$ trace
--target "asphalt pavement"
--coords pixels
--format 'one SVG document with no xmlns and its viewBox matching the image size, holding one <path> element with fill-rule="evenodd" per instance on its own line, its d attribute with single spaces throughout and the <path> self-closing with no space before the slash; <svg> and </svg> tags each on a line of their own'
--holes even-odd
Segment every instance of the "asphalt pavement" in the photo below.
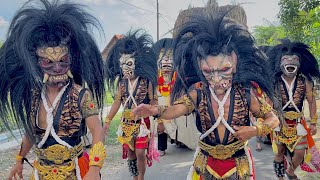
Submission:
<svg viewBox="0 0 320 180">
<path fill-rule="evenodd" d="M 194 151 L 186 148 L 178 148 L 174 145 L 168 145 L 168 149 L 165 156 L 160 157 L 160 163 L 154 162 L 152 167 L 148 168 L 145 177 L 146 180 L 185 180 L 191 166 L 194 153 Z M 263 150 L 260 152 L 255 151 L 255 137 L 250 141 L 249 146 L 251 148 L 254 161 L 254 166 L 257 180 L 271 180 L 276 179 L 273 170 L 273 159 L 274 155 L 271 148 L 271 145 L 263 145 Z M 107 178 L 102 179 L 123 180 L 131 180 L 127 167 L 125 162 L 121 168 L 120 173 L 115 175 L 110 175 L 109 176 L 107 172 Z"/>
</svg>

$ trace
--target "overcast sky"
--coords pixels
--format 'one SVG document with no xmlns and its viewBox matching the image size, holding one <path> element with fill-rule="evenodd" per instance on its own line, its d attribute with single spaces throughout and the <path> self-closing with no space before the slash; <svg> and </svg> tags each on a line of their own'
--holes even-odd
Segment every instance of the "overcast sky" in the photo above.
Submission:
<svg viewBox="0 0 320 180">
<path fill-rule="evenodd" d="M 104 31 L 104 36 L 95 35 L 95 37 L 101 51 L 114 34 L 122 34 L 127 32 L 131 28 L 145 28 L 153 37 L 156 41 L 156 0 L 74 0 L 73 1 L 87 5 L 91 13 L 98 18 Z M 250 29 L 257 25 L 266 25 L 270 22 L 277 22 L 277 15 L 279 11 L 278 2 L 280 0 L 218 0 L 219 5 L 224 5 L 234 3 L 241 3 L 246 12 L 248 21 L 248 25 Z M 207 0 L 159 0 L 159 12 L 164 15 L 160 17 L 160 38 L 172 36 L 167 32 L 172 28 L 180 10 L 187 9 L 189 6 L 196 7 L 204 6 L 207 2 Z M 17 10 L 27 0 L 2 0 L 0 8 L 0 40 L 4 41 L 6 37 L 7 29 L 12 18 Z M 129 3 L 141 8 L 141 9 L 131 6 L 125 3 Z"/>
</svg>

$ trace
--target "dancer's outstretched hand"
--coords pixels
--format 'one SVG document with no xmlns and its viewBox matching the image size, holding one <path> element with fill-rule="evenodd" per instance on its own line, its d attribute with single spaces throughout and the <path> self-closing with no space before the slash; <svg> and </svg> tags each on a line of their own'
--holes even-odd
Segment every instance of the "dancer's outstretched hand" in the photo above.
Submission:
<svg viewBox="0 0 320 180">
<path fill-rule="evenodd" d="M 244 141 L 248 140 L 252 137 L 256 136 L 257 134 L 257 132 L 256 127 L 252 126 L 235 126 L 233 127 L 236 132 L 233 134 L 235 138 L 239 139 L 240 141 Z"/>
<path fill-rule="evenodd" d="M 317 129 L 316 125 L 311 124 L 310 127 L 309 125 L 311 135 L 315 135 L 317 133 Z"/>
<path fill-rule="evenodd" d="M 90 166 L 89 170 L 86 174 L 83 180 L 97 180 L 101 179 L 100 176 L 100 168 L 96 166 Z"/>
<path fill-rule="evenodd" d="M 15 165 L 12 168 L 9 175 L 8 180 L 12 180 L 12 179 L 16 180 L 19 179 L 23 179 L 22 170 L 23 170 L 23 166 L 22 162 L 18 161 L 17 161 Z"/>
<path fill-rule="evenodd" d="M 140 104 L 140 105 L 133 109 L 132 114 L 136 119 L 140 118 L 141 117 L 145 117 L 154 116 L 158 114 L 159 113 L 158 111 L 158 107 L 156 106 L 154 106 L 146 104 Z"/>
</svg>

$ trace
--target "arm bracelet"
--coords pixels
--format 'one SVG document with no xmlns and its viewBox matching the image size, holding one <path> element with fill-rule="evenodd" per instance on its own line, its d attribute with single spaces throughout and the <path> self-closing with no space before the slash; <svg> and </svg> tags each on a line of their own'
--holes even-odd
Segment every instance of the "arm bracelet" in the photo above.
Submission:
<svg viewBox="0 0 320 180">
<path fill-rule="evenodd" d="M 104 124 L 111 124 L 112 120 L 113 119 L 109 119 L 109 117 L 106 117 L 104 122 L 106 123 Z"/>
<path fill-rule="evenodd" d="M 158 110 L 158 114 L 153 117 L 156 119 L 157 119 L 161 117 L 167 109 L 169 107 L 165 105 L 159 105 L 157 106 Z"/>
<path fill-rule="evenodd" d="M 315 126 L 318 122 L 318 114 L 317 113 L 311 118 L 310 123 L 311 124 L 315 124 Z"/>
<path fill-rule="evenodd" d="M 272 132 L 272 128 L 270 128 L 268 124 L 261 124 L 257 123 L 257 125 L 255 125 L 257 129 L 257 136 L 264 136 Z"/>
<path fill-rule="evenodd" d="M 105 148 L 102 142 L 100 142 L 95 144 L 94 144 L 90 151 L 90 155 L 89 158 L 90 156 L 89 160 L 90 158 L 89 166 L 97 166 L 101 168 L 102 168 L 104 161 L 106 157 L 106 153 Z"/>
</svg>

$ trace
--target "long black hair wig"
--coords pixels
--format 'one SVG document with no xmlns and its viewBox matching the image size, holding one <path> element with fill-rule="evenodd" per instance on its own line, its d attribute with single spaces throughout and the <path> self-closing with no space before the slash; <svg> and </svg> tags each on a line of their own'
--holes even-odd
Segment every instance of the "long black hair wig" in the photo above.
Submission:
<svg viewBox="0 0 320 180">
<path fill-rule="evenodd" d="M 15 15 L 10 25 L 7 38 L 0 50 L 0 73 L 2 77 L 0 80 L 0 98 L 1 102 L 0 111 L 0 117 L 4 125 L 8 126 L 10 120 L 14 119 L 19 127 L 24 127 L 27 136 L 34 138 L 31 121 L 30 120 L 31 102 L 33 98 L 32 91 L 42 89 L 43 85 L 42 81 L 43 77 L 43 73 L 38 63 L 36 52 L 37 48 L 44 46 L 58 46 L 63 44 L 68 46 L 71 57 L 71 70 L 76 84 L 85 85 L 92 91 L 94 97 L 97 99 L 99 107 L 102 107 L 104 92 L 104 78 L 103 63 L 101 55 L 92 35 L 92 29 L 97 27 L 100 31 L 100 24 L 97 19 L 85 11 L 84 6 L 58 0 L 33 0 L 26 2 L 22 7 Z"/>
<path fill-rule="evenodd" d="M 237 56 L 237 68 L 232 81 L 233 84 L 242 84 L 245 86 L 249 86 L 252 81 L 256 82 L 269 97 L 272 97 L 273 92 L 270 77 L 271 72 L 265 55 L 258 49 L 252 36 L 248 31 L 246 27 L 226 17 L 226 13 L 208 11 L 207 16 L 192 16 L 190 21 L 186 22 L 181 28 L 175 40 L 174 57 L 175 67 L 178 73 L 178 77 L 173 90 L 172 101 L 174 101 L 180 97 L 184 93 L 188 92 L 188 88 L 193 84 L 200 81 L 206 84 L 208 83 L 204 77 L 199 67 L 199 62 L 201 59 L 205 59 L 210 55 L 215 56 L 219 54 L 230 55 L 234 51 Z"/>
<path fill-rule="evenodd" d="M 119 39 L 115 45 L 111 49 L 106 61 L 106 68 L 107 78 L 106 78 L 108 86 L 114 91 L 116 83 L 115 85 L 116 78 L 120 82 L 123 78 L 123 76 L 120 65 L 120 58 L 122 54 L 133 54 L 133 58 L 135 59 L 135 75 L 149 80 L 151 83 L 154 90 L 157 85 L 157 58 L 152 48 L 153 42 L 152 37 L 143 30 L 139 29 L 134 31 L 130 30 L 126 35 L 123 35 L 123 38 Z"/>
<path fill-rule="evenodd" d="M 162 59 L 164 55 L 170 51 L 174 50 L 173 49 L 173 39 L 171 38 L 164 38 L 159 40 L 153 45 L 153 49 L 156 55 L 156 58 L 157 56 L 159 61 L 158 63 L 160 64 Z M 162 52 L 162 56 L 160 58 L 160 56 Z"/>
</svg>

